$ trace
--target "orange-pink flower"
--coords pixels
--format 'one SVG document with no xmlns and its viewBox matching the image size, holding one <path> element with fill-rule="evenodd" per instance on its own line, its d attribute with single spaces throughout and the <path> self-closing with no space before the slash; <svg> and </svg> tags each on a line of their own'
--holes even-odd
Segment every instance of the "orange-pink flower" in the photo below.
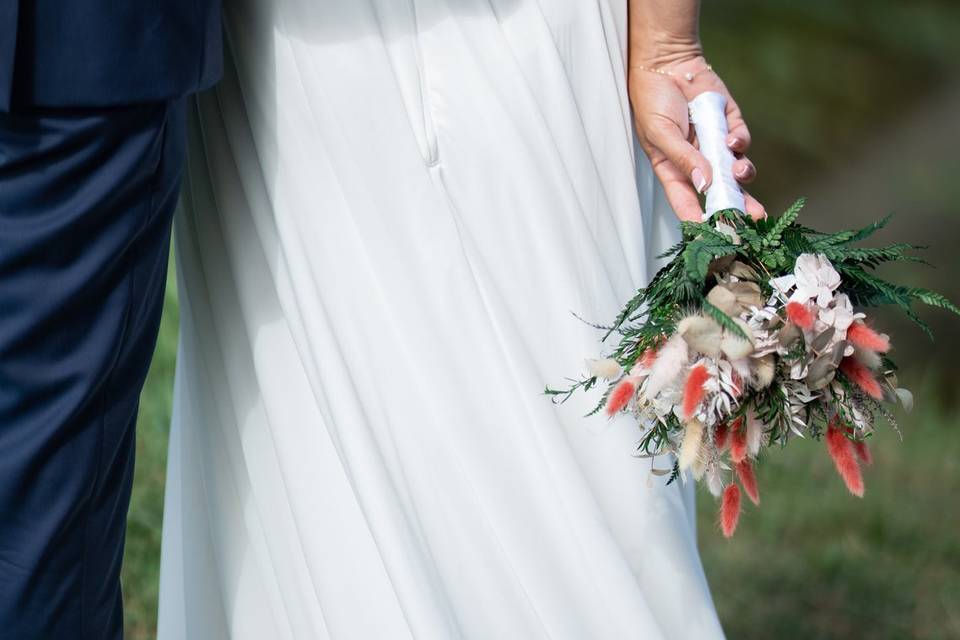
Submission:
<svg viewBox="0 0 960 640">
<path fill-rule="evenodd" d="M 741 415 L 730 427 L 731 432 L 730 437 L 730 452 L 731 460 L 735 463 L 740 463 L 747 457 L 747 445 L 746 430 L 743 424 L 743 418 Z"/>
<path fill-rule="evenodd" d="M 831 423 L 827 430 L 826 441 L 829 453 L 839 474 L 852 494 L 862 498 L 864 492 L 864 485 L 860 468 L 855 456 L 855 452 L 853 444 L 835 424 Z"/>
<path fill-rule="evenodd" d="M 702 401 L 705 395 L 704 384 L 709 380 L 709 373 L 704 364 L 698 364 L 691 369 L 689 373 L 685 384 L 682 405 L 682 413 L 687 420 L 694 414 L 697 407 Z"/>
<path fill-rule="evenodd" d="M 730 430 L 729 426 L 725 423 L 721 423 L 716 426 L 714 434 L 714 439 L 717 449 L 722 451 L 726 447 L 729 440 Z"/>
<path fill-rule="evenodd" d="M 617 384 L 613 391 L 609 395 L 606 408 L 607 415 L 611 417 L 621 411 L 628 403 L 635 393 L 637 388 L 636 380 L 631 377 L 627 377 Z"/>
<path fill-rule="evenodd" d="M 645 368 L 650 368 L 653 364 L 656 359 L 657 353 L 656 349 L 651 347 L 646 349 L 645 349 L 641 356 L 639 364 Z"/>
<path fill-rule="evenodd" d="M 886 353 L 890 348 L 890 342 L 888 336 L 880 334 L 868 326 L 864 322 L 857 320 L 847 329 L 847 339 L 855 346 L 865 350 Z"/>
<path fill-rule="evenodd" d="M 867 367 L 854 357 L 845 357 L 840 364 L 839 369 L 866 394 L 877 400 L 883 400 L 883 395 L 882 390 L 879 383 Z"/>
<path fill-rule="evenodd" d="M 815 318 L 808 306 L 799 302 L 794 301 L 786 303 L 786 311 L 788 319 L 795 324 L 805 330 L 812 330 L 814 324 Z"/>
<path fill-rule="evenodd" d="M 735 483 L 730 483 L 724 490 L 721 501 L 720 516 L 721 527 L 725 537 L 730 538 L 735 532 L 739 519 L 741 508 L 741 496 L 739 486 Z"/>
<path fill-rule="evenodd" d="M 743 460 L 735 465 L 735 470 L 744 490 L 755 505 L 759 505 L 760 500 L 757 481 L 754 469 L 752 463 L 748 460 Z"/>
</svg>

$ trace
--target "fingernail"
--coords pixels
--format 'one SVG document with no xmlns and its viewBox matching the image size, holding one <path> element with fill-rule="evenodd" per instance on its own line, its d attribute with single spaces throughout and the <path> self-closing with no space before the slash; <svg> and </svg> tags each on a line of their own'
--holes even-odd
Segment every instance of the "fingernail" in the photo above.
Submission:
<svg viewBox="0 0 960 640">
<path fill-rule="evenodd" d="M 744 178 L 748 176 L 751 172 L 751 167 L 748 165 L 743 165 L 736 171 L 735 175 L 740 178 Z"/>
<path fill-rule="evenodd" d="M 728 141 L 728 146 L 733 149 L 734 149 L 740 146 L 741 142 L 740 138 L 735 137 L 731 137 Z"/>
<path fill-rule="evenodd" d="M 707 182 L 703 173 L 699 168 L 694 168 L 691 174 L 692 181 L 698 193 L 703 194 L 705 190 Z"/>
</svg>

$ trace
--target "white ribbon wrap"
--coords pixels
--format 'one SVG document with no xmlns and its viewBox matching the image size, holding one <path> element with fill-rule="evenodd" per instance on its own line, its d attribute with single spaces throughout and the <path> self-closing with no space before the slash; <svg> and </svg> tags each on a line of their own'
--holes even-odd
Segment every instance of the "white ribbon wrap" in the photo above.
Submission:
<svg viewBox="0 0 960 640">
<path fill-rule="evenodd" d="M 745 207 L 743 193 L 733 175 L 732 166 L 735 158 L 726 142 L 728 131 L 725 108 L 727 99 L 722 94 L 715 92 L 704 92 L 695 97 L 689 104 L 691 121 L 694 125 L 701 152 L 710 163 L 712 170 L 712 182 L 707 191 L 704 220 L 708 219 L 718 211 L 728 209 L 737 209 L 744 213 Z"/>
</svg>

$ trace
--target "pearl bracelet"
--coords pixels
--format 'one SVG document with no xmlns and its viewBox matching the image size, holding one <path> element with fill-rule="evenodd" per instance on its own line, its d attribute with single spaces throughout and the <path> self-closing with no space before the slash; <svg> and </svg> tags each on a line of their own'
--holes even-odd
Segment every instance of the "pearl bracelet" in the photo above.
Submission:
<svg viewBox="0 0 960 640">
<path fill-rule="evenodd" d="M 633 68 L 662 75 L 673 77 L 677 77 L 677 74 L 668 69 L 648 67 L 643 65 L 633 65 Z M 695 72 L 687 72 L 681 75 L 686 81 L 691 82 L 699 75 L 703 73 L 713 71 L 712 65 L 707 64 L 705 68 Z"/>
</svg>

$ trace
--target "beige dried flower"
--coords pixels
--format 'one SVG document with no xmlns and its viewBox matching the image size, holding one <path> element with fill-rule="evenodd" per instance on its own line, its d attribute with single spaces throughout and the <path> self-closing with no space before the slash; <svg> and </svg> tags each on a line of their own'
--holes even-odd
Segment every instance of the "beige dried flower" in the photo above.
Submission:
<svg viewBox="0 0 960 640">
<path fill-rule="evenodd" d="M 756 360 L 754 371 L 757 389 L 763 389 L 768 387 L 773 381 L 775 373 L 775 356 L 771 352 Z"/>
<path fill-rule="evenodd" d="M 678 465 L 681 470 L 689 468 L 699 456 L 704 428 L 703 423 L 698 420 L 692 420 L 685 425 L 683 441 L 681 443 L 678 459 Z"/>
<path fill-rule="evenodd" d="M 586 365 L 591 376 L 598 377 L 608 380 L 614 380 L 622 376 L 623 370 L 619 363 L 614 358 L 604 358 L 602 359 L 587 359 Z"/>
<path fill-rule="evenodd" d="M 729 331 L 724 331 L 721 338 L 720 349 L 730 360 L 737 360 L 745 357 L 751 354 L 754 349 L 754 345 L 751 329 L 747 323 L 739 318 L 735 318 L 734 321 L 743 331 L 747 335 L 749 339 L 745 339 L 736 335 Z"/>
<path fill-rule="evenodd" d="M 760 287 L 755 282 L 739 281 L 718 283 L 707 293 L 707 300 L 716 307 L 731 317 L 737 317 L 754 307 L 763 307 L 763 299 Z"/>
<path fill-rule="evenodd" d="M 686 317 L 677 324 L 677 331 L 691 348 L 695 351 L 709 357 L 718 357 L 721 351 L 722 329 L 718 323 L 711 318 L 699 314 Z"/>
</svg>

